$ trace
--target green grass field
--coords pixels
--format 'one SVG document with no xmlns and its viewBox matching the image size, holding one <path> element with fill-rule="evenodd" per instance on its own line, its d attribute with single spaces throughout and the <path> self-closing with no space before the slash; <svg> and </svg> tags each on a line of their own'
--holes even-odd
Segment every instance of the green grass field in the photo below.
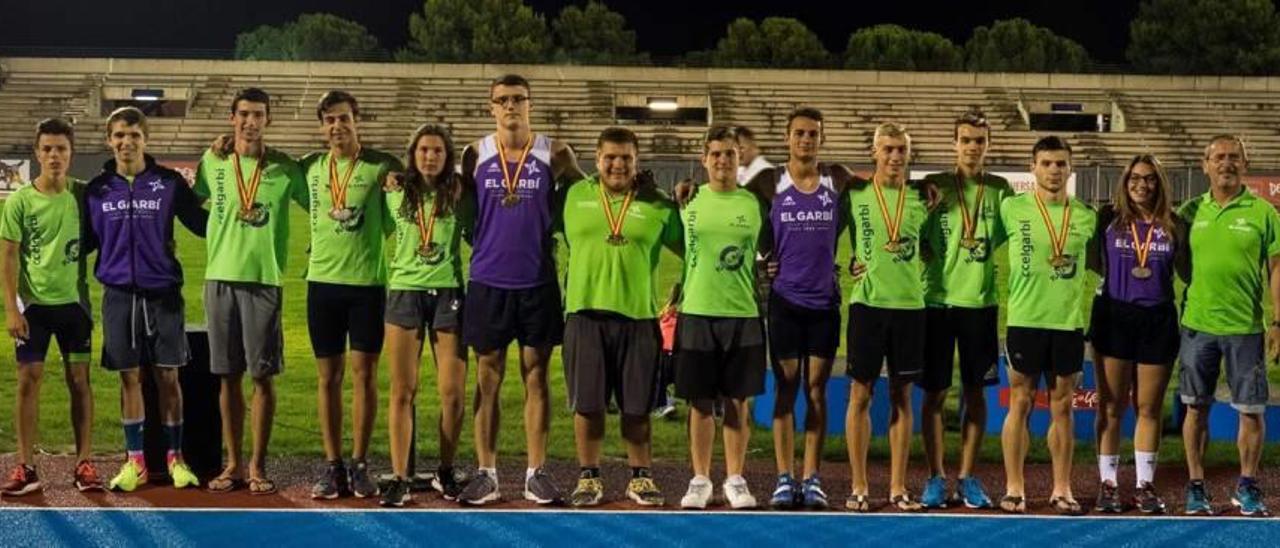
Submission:
<svg viewBox="0 0 1280 548">
<path fill-rule="evenodd" d="M 271 453 L 278 455 L 321 455 L 320 433 L 316 409 L 316 374 L 306 329 L 304 269 L 308 242 L 304 212 L 295 208 L 290 215 L 294 227 L 284 297 L 286 354 L 285 369 L 278 381 L 279 400 Z M 39 449 L 51 453 L 71 453 L 72 445 L 67 394 L 56 358 L 47 367 L 40 408 L 42 434 Z M 96 350 L 92 370 L 97 415 L 94 427 L 95 453 L 110 453 L 122 450 L 122 433 L 119 427 L 118 378 L 98 367 Z M 179 228 L 178 253 L 188 279 L 184 289 L 188 324 L 203 324 L 202 291 L 206 252 L 204 242 Z M 559 351 L 553 357 L 550 373 L 553 398 L 553 413 L 549 453 L 554 459 L 574 459 L 571 413 L 568 409 Z M 500 455 L 511 458 L 524 453 L 524 439 L 520 423 L 522 395 L 519 375 L 509 375 L 503 391 L 503 424 L 500 440 Z M 418 409 L 420 455 L 432 456 L 438 453 L 434 430 L 438 406 L 433 367 L 423 366 Z M 658 421 L 653 428 L 655 457 L 684 460 L 688 456 L 684 421 Z M 0 382 L 0 451 L 12 452 L 15 445 L 12 416 L 16 392 L 15 382 Z M 388 378 L 385 359 L 379 370 L 381 401 L 371 447 L 374 455 L 387 455 L 386 409 Z M 750 442 L 751 457 L 772 459 L 773 444 L 769 431 L 756 429 Z M 665 253 L 658 271 L 664 291 L 679 277 L 680 260 Z M 1214 443 L 1207 461 L 1226 464 L 1235 461 L 1234 443 Z M 608 427 L 606 455 L 624 458 L 615 416 Z M 1182 462 L 1181 439 L 1170 436 L 1161 453 L 1162 462 Z M 846 461 L 843 438 L 829 439 L 825 451 L 826 460 L 837 463 Z M 6 379 L 14 379 L 14 353 L 8 340 L 0 354 Z M 983 448 L 983 459 L 999 463 L 1000 453 L 998 438 L 988 436 Z M 1047 461 L 1047 451 L 1042 440 L 1032 445 L 1031 460 Z M 463 435 L 462 458 L 473 454 L 469 421 Z M 872 450 L 874 458 L 887 458 L 886 440 L 873 440 Z M 1078 444 L 1078 459 L 1092 459 L 1092 444 Z M 1003 249 L 998 259 L 1002 297 L 1006 287 Z M 100 304 L 101 288 L 92 282 L 92 299 L 96 310 Z M 840 263 L 848 263 L 847 239 L 840 244 Z M 1268 464 L 1280 463 L 1280 455 L 1273 451 L 1264 456 Z M 951 431 L 948 446 L 957 451 L 959 435 Z M 1273 384 L 1280 380 L 1280 372 L 1270 371 Z M 948 413 L 948 423 L 955 428 L 955 412 Z M 847 296 L 850 281 L 846 275 L 842 281 Z M 95 335 L 95 348 L 101 345 L 100 329 Z M 922 455 L 917 438 L 914 455 Z M 953 390 L 951 405 L 954 412 L 956 398 Z M 1121 454 L 1131 454 L 1128 445 Z M 349 406 L 345 420 L 350 423 Z M 349 452 L 349 433 L 345 446 Z"/>
</svg>

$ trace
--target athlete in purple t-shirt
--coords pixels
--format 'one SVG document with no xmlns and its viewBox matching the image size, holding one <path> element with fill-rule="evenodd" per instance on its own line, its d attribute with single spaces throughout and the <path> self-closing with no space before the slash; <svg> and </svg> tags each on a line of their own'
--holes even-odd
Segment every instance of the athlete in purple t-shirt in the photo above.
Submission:
<svg viewBox="0 0 1280 548">
<path fill-rule="evenodd" d="M 506 349 L 513 339 L 519 342 L 521 375 L 525 382 L 524 419 L 528 461 L 524 497 L 544 505 L 559 501 L 562 495 L 543 469 L 550 419 L 547 368 L 552 348 L 562 340 L 563 306 L 555 273 L 552 232 L 552 205 L 556 181 L 562 178 L 577 180 L 585 177 L 567 144 L 532 132 L 530 125 L 531 94 L 529 82 L 519 75 L 505 75 L 491 82 L 489 105 L 497 126 L 496 132 L 469 145 L 463 152 L 463 183 L 474 189 L 477 214 L 463 325 L 463 343 L 474 348 L 477 355 L 477 404 L 475 416 L 475 440 L 479 463 L 477 475 L 459 495 L 460 503 L 480 505 L 500 499 L 496 469 L 496 447 L 499 419 L 499 394 L 506 367 Z"/>
</svg>

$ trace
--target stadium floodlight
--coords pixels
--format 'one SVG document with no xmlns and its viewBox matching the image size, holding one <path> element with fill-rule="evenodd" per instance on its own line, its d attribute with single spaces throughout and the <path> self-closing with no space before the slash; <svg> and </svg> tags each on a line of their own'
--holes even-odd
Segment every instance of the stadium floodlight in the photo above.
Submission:
<svg viewBox="0 0 1280 548">
<path fill-rule="evenodd" d="M 164 89 L 133 89 L 131 93 L 132 98 L 137 101 L 157 101 L 164 98 Z"/>
<path fill-rule="evenodd" d="M 654 111 L 671 112 L 678 110 L 678 104 L 675 97 L 649 97 L 647 100 L 647 105 L 649 109 Z"/>
</svg>

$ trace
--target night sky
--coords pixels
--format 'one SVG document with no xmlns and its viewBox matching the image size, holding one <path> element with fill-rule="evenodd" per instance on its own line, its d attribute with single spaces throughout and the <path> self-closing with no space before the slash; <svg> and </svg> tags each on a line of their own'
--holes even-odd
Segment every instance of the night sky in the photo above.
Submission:
<svg viewBox="0 0 1280 548">
<path fill-rule="evenodd" d="M 842 52 L 852 30 L 881 23 L 896 23 L 906 27 L 937 32 L 962 45 L 974 26 L 989 24 L 996 19 L 1022 17 L 1082 43 L 1097 62 L 1123 63 L 1129 21 L 1137 11 L 1137 0 L 1042 0 L 970 2 L 946 2 L 945 7 L 933 7 L 933 3 L 893 1 L 838 2 L 857 14 L 852 17 L 837 17 L 819 2 L 755 1 L 722 2 L 678 0 L 621 1 L 606 0 L 606 4 L 626 17 L 630 26 L 638 32 L 639 48 L 663 59 L 686 51 L 712 48 L 731 20 L 741 16 L 757 19 L 773 15 L 799 18 L 818 34 L 831 52 Z M 408 38 L 407 21 L 409 12 L 421 10 L 422 0 L 229 0 L 207 1 L 179 0 L 0 0 L 0 13 L 4 20 L 0 46 L 67 48 L 144 48 L 232 50 L 236 34 L 261 24 L 279 24 L 305 12 L 329 12 L 358 21 L 370 29 L 387 49 L 398 49 Z M 585 0 L 574 2 L 536 0 L 527 2 L 550 21 L 564 4 L 585 4 Z"/>
</svg>

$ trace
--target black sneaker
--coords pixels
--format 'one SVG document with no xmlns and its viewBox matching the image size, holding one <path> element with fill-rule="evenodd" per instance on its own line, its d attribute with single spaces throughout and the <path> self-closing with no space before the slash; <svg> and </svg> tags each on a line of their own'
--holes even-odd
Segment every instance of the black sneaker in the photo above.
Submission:
<svg viewBox="0 0 1280 548">
<path fill-rule="evenodd" d="M 350 471 L 350 485 L 352 493 L 359 498 L 376 497 L 380 492 L 378 486 L 369 473 L 367 462 L 362 460 L 354 463 Z"/>
<path fill-rule="evenodd" d="M 476 505 L 481 505 L 500 500 L 501 496 L 496 478 L 484 470 L 479 470 L 460 492 L 457 499 L 461 504 Z"/>
<path fill-rule="evenodd" d="M 396 477 L 389 482 L 381 497 L 380 505 L 384 507 L 403 507 L 405 503 L 411 501 L 410 486 L 410 482 L 400 478 Z"/>
<path fill-rule="evenodd" d="M 562 496 L 550 475 L 542 468 L 538 468 L 531 477 L 527 478 L 524 493 L 524 498 L 540 505 L 559 504 L 562 500 Z"/>
<path fill-rule="evenodd" d="M 458 472 L 452 467 L 439 467 L 431 481 L 431 487 L 442 495 L 445 500 L 456 501 L 463 489 L 465 482 L 460 481 Z"/>
<path fill-rule="evenodd" d="M 343 496 L 349 496 L 348 473 L 342 461 L 328 463 L 326 470 L 320 479 L 313 486 L 311 493 L 312 499 L 322 499 L 331 500 Z"/>
<path fill-rule="evenodd" d="M 1134 506 L 1144 513 L 1153 514 L 1162 514 L 1166 511 L 1166 506 L 1164 502 L 1159 496 L 1154 487 L 1150 482 L 1144 482 L 1138 487 L 1133 499 Z"/>
<path fill-rule="evenodd" d="M 1099 492 L 1095 507 L 1096 511 L 1104 513 L 1120 513 L 1124 511 L 1124 507 L 1120 501 L 1118 493 L 1118 487 L 1113 483 L 1109 481 L 1105 481 L 1100 484 Z"/>
</svg>

